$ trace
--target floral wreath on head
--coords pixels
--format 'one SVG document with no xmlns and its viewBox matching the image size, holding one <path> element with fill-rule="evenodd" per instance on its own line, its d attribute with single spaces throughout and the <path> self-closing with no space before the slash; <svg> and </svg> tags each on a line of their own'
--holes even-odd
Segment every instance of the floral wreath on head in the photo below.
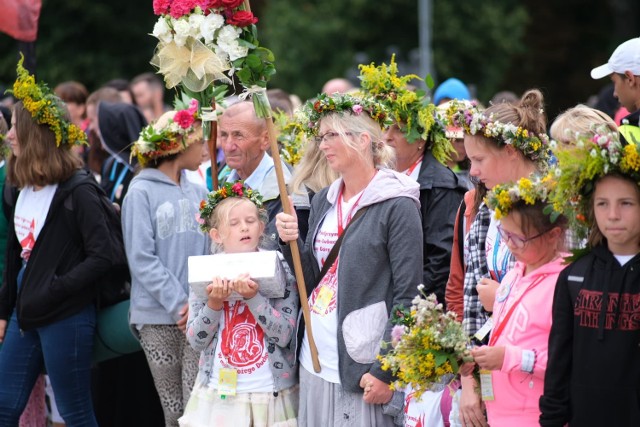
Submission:
<svg viewBox="0 0 640 427">
<path fill-rule="evenodd" d="M 556 185 L 556 182 L 550 174 L 543 177 L 535 176 L 530 178 L 524 177 L 513 183 L 500 184 L 495 186 L 487 194 L 484 200 L 488 207 L 493 210 L 496 219 L 501 219 L 509 214 L 515 204 L 521 201 L 528 205 L 533 205 L 539 202 L 546 203 L 550 201 L 552 192 Z M 561 211 L 554 210 L 552 204 L 544 209 L 544 214 L 550 214 L 551 221 L 555 222 Z"/>
<path fill-rule="evenodd" d="M 446 124 L 443 117 L 438 111 L 436 106 L 430 100 L 423 90 L 409 90 L 408 85 L 411 80 L 423 80 L 416 75 L 410 74 L 401 77 L 397 76 L 398 70 L 394 55 L 392 55 L 390 64 L 377 66 L 373 62 L 369 65 L 359 64 L 361 85 L 366 92 L 377 99 L 387 107 L 409 143 L 422 139 L 427 142 L 427 147 L 438 161 L 445 164 L 455 150 L 446 134 Z"/>
<path fill-rule="evenodd" d="M 319 123 L 322 118 L 335 113 L 343 115 L 346 113 L 351 115 L 358 116 L 365 113 L 378 123 L 382 129 L 386 128 L 392 123 L 390 119 L 389 114 L 385 106 L 371 97 L 337 93 L 330 96 L 326 94 L 322 93 L 316 99 L 307 102 L 299 113 L 297 118 L 303 127 L 306 133 L 310 137 L 318 136 L 319 128 Z"/>
<path fill-rule="evenodd" d="M 209 193 L 206 199 L 201 201 L 199 206 L 200 218 L 199 222 L 201 230 L 206 233 L 210 232 L 210 228 L 208 221 L 216 207 L 225 199 L 232 197 L 243 198 L 247 199 L 256 205 L 258 209 L 263 208 L 262 197 L 258 191 L 254 190 L 249 187 L 244 185 L 242 181 L 239 180 L 234 183 L 226 182 L 216 191 Z"/>
<path fill-rule="evenodd" d="M 499 146 L 510 145 L 517 149 L 527 158 L 538 164 L 543 170 L 547 168 L 548 163 L 550 159 L 549 138 L 546 134 L 535 134 L 521 127 L 508 123 L 503 123 L 493 119 L 493 114 L 487 115 L 479 110 L 476 103 L 472 103 L 471 109 L 462 104 L 453 102 L 449 107 L 446 112 L 449 121 L 452 125 L 462 127 L 467 134 L 474 135 L 478 135 L 495 140 Z"/>
<path fill-rule="evenodd" d="M 39 124 L 47 125 L 55 135 L 57 148 L 62 144 L 75 145 L 87 144 L 87 138 L 85 132 L 75 125 L 70 122 L 67 118 L 68 114 L 63 102 L 58 96 L 54 94 L 44 82 L 36 83 L 34 76 L 30 74 L 23 66 L 24 57 L 21 53 L 21 57 L 17 65 L 17 78 L 13 85 L 13 89 L 5 91 L 12 94 L 18 99 L 22 101 L 25 109 L 29 112 L 34 120 Z"/>
<path fill-rule="evenodd" d="M 609 174 L 618 174 L 628 178 L 640 186 L 640 141 L 635 141 L 623 146 L 618 133 L 610 130 L 605 124 L 594 129 L 594 135 L 589 137 L 585 136 L 578 138 L 574 146 L 556 152 L 558 163 L 551 172 L 556 178 L 558 182 L 553 198 L 554 208 L 563 210 L 569 219 L 571 225 L 578 233 L 579 237 L 584 237 L 588 229 L 592 224 L 588 224 L 589 201 L 597 180 Z"/>
<path fill-rule="evenodd" d="M 157 124 L 150 124 L 141 130 L 138 140 L 134 142 L 131 155 L 137 157 L 138 161 L 143 167 L 151 160 L 178 153 L 184 150 L 190 144 L 187 135 L 194 131 L 194 123 L 200 118 L 198 112 L 198 101 L 194 99 L 190 103 L 187 109 L 177 111 L 173 117 L 161 128 L 156 128 Z"/>
</svg>

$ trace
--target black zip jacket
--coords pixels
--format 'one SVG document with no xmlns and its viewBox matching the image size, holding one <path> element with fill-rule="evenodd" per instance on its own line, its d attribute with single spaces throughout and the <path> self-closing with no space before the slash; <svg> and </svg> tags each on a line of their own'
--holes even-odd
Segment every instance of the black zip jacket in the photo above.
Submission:
<svg viewBox="0 0 640 427">
<path fill-rule="evenodd" d="M 464 181 L 448 168 L 435 159 L 430 151 L 426 151 L 424 155 L 417 181 L 420 186 L 420 196 L 423 236 L 423 253 L 424 257 L 423 270 L 423 282 L 426 294 L 435 293 L 440 303 L 445 304 L 445 288 L 449 276 L 451 253 L 453 242 L 454 227 L 457 211 L 464 196 L 468 189 Z"/>
<path fill-rule="evenodd" d="M 553 302 L 553 322 L 549 340 L 548 364 L 545 376 L 544 393 L 540 399 L 541 427 L 564 426 L 568 423 L 572 427 L 599 427 L 610 426 L 623 427 L 640 426 L 640 254 L 621 266 L 605 244 L 596 247 L 588 254 L 563 270 L 558 279 Z"/>
<path fill-rule="evenodd" d="M 16 279 L 22 264 L 20 244 L 15 234 L 14 213 L 16 198 L 3 197 L 3 207 L 8 216 L 8 232 L 5 271 L 3 285 L 0 289 L 0 319 L 8 320 L 16 308 L 19 327 L 23 330 L 29 330 L 48 325 L 77 313 L 94 301 L 96 294 L 95 280 L 108 271 L 112 264 L 108 256 L 110 252 L 107 225 L 99 197 L 100 189 L 87 171 L 81 170 L 68 180 L 59 184 L 43 226 L 32 251 L 18 292 Z M 71 236 L 81 236 L 81 243 Z"/>
</svg>

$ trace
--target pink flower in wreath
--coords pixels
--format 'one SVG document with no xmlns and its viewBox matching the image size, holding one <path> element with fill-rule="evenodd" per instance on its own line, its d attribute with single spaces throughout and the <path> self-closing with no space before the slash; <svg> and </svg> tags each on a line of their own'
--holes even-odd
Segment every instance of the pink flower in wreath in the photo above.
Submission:
<svg viewBox="0 0 640 427">
<path fill-rule="evenodd" d="M 194 114 L 188 110 L 181 110 L 176 113 L 174 117 L 174 122 L 178 123 L 179 126 L 183 129 L 187 129 L 192 126 L 195 120 Z"/>
<path fill-rule="evenodd" d="M 153 4 L 154 14 L 157 15 L 163 15 L 169 13 L 169 9 L 171 2 L 171 0 L 153 0 Z"/>
<path fill-rule="evenodd" d="M 355 115 L 358 115 L 362 113 L 363 109 L 363 107 L 361 105 L 357 104 L 352 107 L 352 111 L 353 111 Z"/>
<path fill-rule="evenodd" d="M 243 184 L 240 182 L 236 182 L 238 183 L 233 184 L 232 189 L 238 196 L 242 196 L 243 194 Z"/>
</svg>

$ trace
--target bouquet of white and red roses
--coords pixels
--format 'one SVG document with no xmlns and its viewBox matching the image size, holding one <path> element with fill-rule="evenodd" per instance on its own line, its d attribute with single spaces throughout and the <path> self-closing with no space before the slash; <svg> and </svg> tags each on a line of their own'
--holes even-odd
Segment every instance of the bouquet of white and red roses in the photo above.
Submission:
<svg viewBox="0 0 640 427">
<path fill-rule="evenodd" d="M 254 94 L 254 103 L 257 113 L 262 117 L 269 117 L 271 111 L 264 111 L 269 108 L 265 90 L 267 82 L 275 72 L 274 59 L 272 52 L 258 45 L 256 25 L 257 19 L 250 10 L 248 2 L 244 0 L 154 0 L 153 5 L 155 14 L 160 16 L 154 27 L 152 35 L 159 40 L 154 57 L 151 62 L 164 77 L 167 87 L 172 88 L 180 85 L 188 95 L 199 100 L 200 105 L 208 105 L 214 96 L 212 83 L 216 80 L 232 83 L 228 74 L 235 74 L 248 93 Z"/>
</svg>

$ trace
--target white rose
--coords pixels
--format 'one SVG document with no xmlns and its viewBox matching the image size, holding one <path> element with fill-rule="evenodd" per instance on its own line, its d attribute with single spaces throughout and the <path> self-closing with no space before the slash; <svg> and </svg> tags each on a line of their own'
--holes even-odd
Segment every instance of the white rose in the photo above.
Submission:
<svg viewBox="0 0 640 427">
<path fill-rule="evenodd" d="M 222 27 L 224 23 L 224 18 L 220 15 L 215 13 L 211 13 L 204 18 L 200 25 L 200 32 L 206 43 L 210 43 L 214 40 L 215 32 Z"/>
<path fill-rule="evenodd" d="M 222 43 L 231 43 L 238 39 L 239 35 L 241 31 L 240 29 L 229 25 L 226 25 L 219 31 L 218 36 L 218 40 L 219 44 Z"/>
<path fill-rule="evenodd" d="M 202 38 L 201 29 L 201 25 L 205 19 L 204 15 L 197 14 L 193 14 L 189 16 L 188 22 L 191 28 L 190 31 L 190 35 L 195 38 L 198 39 Z"/>
<path fill-rule="evenodd" d="M 170 28 L 165 18 L 161 17 L 156 23 L 153 30 L 152 35 L 157 38 L 164 43 L 170 43 L 173 39 L 172 33 Z"/>
<path fill-rule="evenodd" d="M 227 51 L 228 52 L 230 61 L 234 61 L 237 59 L 243 58 L 247 56 L 249 49 L 248 47 L 241 46 L 237 43 L 233 43 Z"/>
<path fill-rule="evenodd" d="M 174 20 L 173 26 L 175 33 L 174 38 L 176 45 L 180 46 L 184 46 L 187 38 L 191 35 L 191 27 L 188 21 L 184 19 Z"/>
</svg>

